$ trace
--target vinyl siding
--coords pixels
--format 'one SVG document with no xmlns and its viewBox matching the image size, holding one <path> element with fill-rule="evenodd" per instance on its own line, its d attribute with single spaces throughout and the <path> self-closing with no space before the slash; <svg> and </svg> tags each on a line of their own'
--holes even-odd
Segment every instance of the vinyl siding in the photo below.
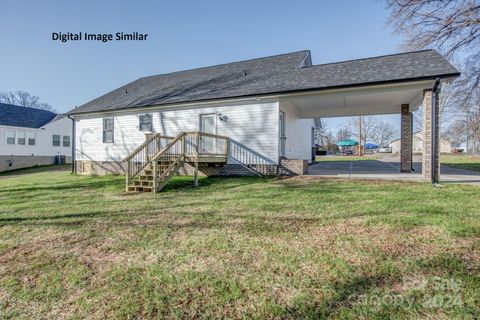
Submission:
<svg viewBox="0 0 480 320">
<path fill-rule="evenodd" d="M 297 159 L 308 160 L 309 164 L 311 162 L 312 144 L 312 129 L 314 126 L 314 119 L 301 119 L 294 106 L 286 102 L 281 102 L 279 109 L 285 113 L 285 134 L 286 138 L 285 145 L 285 156 L 289 159 Z"/>
<path fill-rule="evenodd" d="M 54 122 L 51 122 L 43 127 L 38 129 L 32 128 L 0 126 L 0 155 L 9 155 L 28 156 L 32 155 L 37 156 L 49 156 L 62 155 L 71 156 L 71 147 L 63 147 L 63 136 L 70 136 L 70 145 L 72 145 L 72 121 L 66 117 Z M 7 130 L 14 130 L 16 134 L 15 145 L 6 144 L 6 134 Z M 61 145 L 55 148 L 52 144 L 52 137 L 54 134 L 61 135 Z M 18 145 L 18 134 L 25 131 L 26 137 L 25 145 Z M 35 146 L 28 145 L 28 134 L 35 134 L 36 138 Z"/>
<path fill-rule="evenodd" d="M 200 114 L 217 114 L 216 121 L 217 134 L 231 137 L 231 146 L 232 156 L 228 159 L 228 163 L 248 163 L 277 164 L 278 160 L 278 102 L 261 103 L 234 105 L 215 105 L 193 108 L 157 109 L 153 108 L 146 112 L 113 115 L 114 121 L 114 143 L 102 143 L 103 129 L 103 117 L 90 117 L 78 118 L 76 125 L 76 160 L 113 161 L 121 161 L 145 140 L 145 132 L 139 131 L 139 115 L 147 113 L 152 114 L 153 132 L 174 136 L 183 131 L 199 131 Z M 228 117 L 227 121 L 218 120 L 218 113 Z"/>
</svg>

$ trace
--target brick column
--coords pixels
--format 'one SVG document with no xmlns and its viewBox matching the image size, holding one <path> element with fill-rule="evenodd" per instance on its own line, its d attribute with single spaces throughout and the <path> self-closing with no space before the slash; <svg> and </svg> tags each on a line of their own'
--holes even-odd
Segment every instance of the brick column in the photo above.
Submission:
<svg viewBox="0 0 480 320">
<path fill-rule="evenodd" d="M 401 136 L 400 159 L 400 171 L 403 173 L 411 173 L 412 171 L 412 114 L 409 109 L 409 104 L 401 104 Z"/>
<path fill-rule="evenodd" d="M 423 108 L 424 106 L 423 115 L 423 126 L 422 171 L 422 176 L 425 180 L 429 180 L 433 183 L 439 181 L 440 168 L 439 165 L 439 118 L 438 95 L 431 90 L 424 90 Z M 435 127 L 434 133 L 436 134 L 432 135 L 432 128 Z"/>
</svg>

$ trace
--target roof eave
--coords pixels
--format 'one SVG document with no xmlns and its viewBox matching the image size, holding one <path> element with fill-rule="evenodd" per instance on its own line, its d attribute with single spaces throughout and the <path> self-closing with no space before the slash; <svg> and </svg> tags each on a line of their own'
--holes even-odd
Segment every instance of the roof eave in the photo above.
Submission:
<svg viewBox="0 0 480 320">
<path fill-rule="evenodd" d="M 141 105 L 131 106 L 119 109 L 109 109 L 92 111 L 78 112 L 70 112 L 65 114 L 72 116 L 106 113 L 106 112 L 127 111 L 142 108 L 151 108 L 161 106 L 172 106 L 193 103 L 203 103 L 211 101 L 214 102 L 230 99 L 251 98 L 263 97 L 267 96 L 291 94 L 309 92 L 331 90 L 352 88 L 370 86 L 391 84 L 400 83 L 431 80 L 441 79 L 439 80 L 458 78 L 461 74 L 458 70 L 457 72 L 435 75 L 420 77 L 387 80 L 348 84 L 333 86 L 309 88 L 305 89 L 289 90 L 271 92 L 259 93 L 247 95 L 223 97 L 207 99 L 203 99 L 179 102 L 154 104 L 150 105 Z"/>
</svg>

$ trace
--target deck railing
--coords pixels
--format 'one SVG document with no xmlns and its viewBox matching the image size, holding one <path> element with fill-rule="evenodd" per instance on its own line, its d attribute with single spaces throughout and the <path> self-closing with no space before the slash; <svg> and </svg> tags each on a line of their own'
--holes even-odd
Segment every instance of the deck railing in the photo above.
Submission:
<svg viewBox="0 0 480 320">
<path fill-rule="evenodd" d="M 174 138 L 150 159 L 151 162 L 160 161 L 172 161 L 180 155 L 185 154 L 184 145 L 185 137 L 186 133 L 182 132 Z"/>
<path fill-rule="evenodd" d="M 202 132 L 186 132 L 186 154 L 189 156 L 193 155 L 204 156 L 228 156 L 228 137 L 219 135 Z"/>
<path fill-rule="evenodd" d="M 173 137 L 171 137 L 159 134 L 152 134 L 149 138 L 132 152 L 130 155 L 123 160 L 126 164 L 126 185 L 128 186 L 131 179 L 140 173 L 149 163 L 151 158 L 154 156 L 167 145 L 169 141 L 173 139 Z"/>
<path fill-rule="evenodd" d="M 156 193 L 159 180 L 180 163 L 178 161 L 190 161 L 195 163 L 195 177 L 198 173 L 198 162 L 201 157 L 228 157 L 228 137 L 202 132 L 181 132 L 175 137 L 171 137 L 158 134 L 153 134 L 124 160 L 126 163 L 126 184 L 127 192 L 131 179 L 138 175 L 150 164 L 153 174 L 153 187 Z"/>
</svg>

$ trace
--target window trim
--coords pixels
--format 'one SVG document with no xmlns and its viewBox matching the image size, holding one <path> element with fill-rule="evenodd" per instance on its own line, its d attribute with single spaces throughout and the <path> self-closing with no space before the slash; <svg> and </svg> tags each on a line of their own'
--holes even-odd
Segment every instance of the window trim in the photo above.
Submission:
<svg viewBox="0 0 480 320">
<path fill-rule="evenodd" d="M 71 140 L 69 135 L 63 135 L 62 138 L 62 146 L 65 147 L 70 147 L 71 145 Z M 65 145 L 65 138 L 68 138 L 68 145 Z"/>
<path fill-rule="evenodd" d="M 26 140 L 27 135 L 25 131 L 17 131 L 17 138 L 16 136 L 17 145 L 26 145 L 26 142 L 27 138 Z M 23 143 L 20 143 L 20 139 L 23 139 Z M 20 136 L 23 135 L 23 137 Z"/>
<path fill-rule="evenodd" d="M 34 132 L 28 132 L 27 135 L 27 144 L 30 146 L 35 146 L 36 144 L 36 133 Z M 32 139 L 33 141 L 33 143 L 29 143 L 31 142 Z"/>
<path fill-rule="evenodd" d="M 60 147 L 61 145 L 61 135 L 55 134 L 53 134 L 52 137 L 52 146 L 55 147 Z M 58 137 L 58 141 L 55 140 L 55 137 Z M 57 142 L 58 142 L 58 145 L 54 144 Z"/>
<path fill-rule="evenodd" d="M 16 139 L 16 131 L 14 130 L 6 129 L 5 136 L 5 141 L 7 145 L 15 145 Z M 13 143 L 9 143 L 9 139 L 11 139 L 13 138 Z M 14 137 L 8 135 L 8 133 L 12 133 L 13 131 L 13 136 Z"/>
<path fill-rule="evenodd" d="M 140 114 L 139 117 L 139 131 L 144 132 L 152 132 L 153 130 L 153 118 L 152 114 L 148 113 L 144 113 L 146 114 Z M 149 122 L 142 122 L 142 118 L 144 117 L 148 117 L 149 118 Z M 149 129 L 142 129 L 142 125 L 149 125 Z"/>
<path fill-rule="evenodd" d="M 115 139 L 114 138 L 114 118 L 112 117 L 105 117 L 107 118 L 103 118 L 103 140 L 102 138 L 103 143 L 114 143 Z M 105 129 L 107 120 L 111 120 L 111 129 L 107 130 Z M 111 139 L 111 141 L 107 141 L 106 137 L 106 133 L 108 132 L 112 132 Z"/>
</svg>

